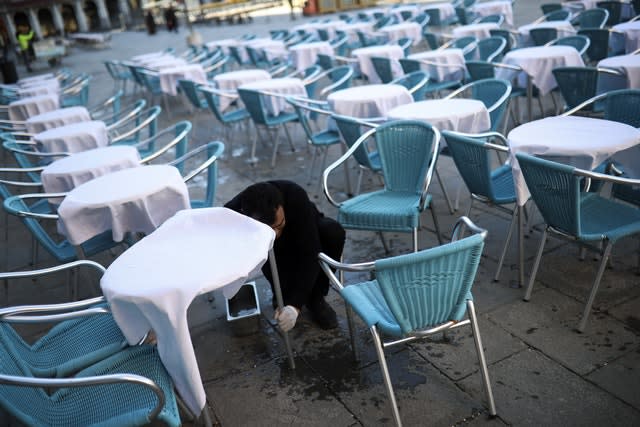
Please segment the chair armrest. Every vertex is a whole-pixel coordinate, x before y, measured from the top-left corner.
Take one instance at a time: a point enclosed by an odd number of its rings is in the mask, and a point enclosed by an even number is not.
[[[186,126],[183,130],[164,146],[145,158],[140,160],[140,164],[146,164],[150,162],[166,152],[171,148],[175,146],[187,136],[191,130],[191,126]],[[151,137],[132,145],[133,147],[138,148],[144,147],[157,140],[161,137],[170,133],[174,133],[179,124],[183,124],[185,122],[180,122],[161,130]]]
[[[195,169],[183,177],[184,183],[188,182],[215,162],[222,153],[224,149],[224,144],[219,141],[212,141],[195,149],[167,164],[172,165],[180,164],[204,151],[208,150],[212,147],[217,147],[213,155]]]
[[[69,303],[34,305],[28,305],[9,307],[0,309],[0,322],[13,323],[49,323],[69,320],[91,315],[102,314],[110,314],[111,312],[108,306],[97,306],[95,305],[107,303],[105,297],[96,297],[89,299]]]
[[[54,214],[48,214],[38,213],[16,209],[9,210],[8,207],[14,200],[19,200],[23,201],[29,199],[39,199],[46,198],[50,199],[63,198],[69,193],[34,193],[30,194],[25,194],[8,197],[4,202],[5,209],[9,213],[17,216],[38,219],[45,219],[58,220],[60,215]]]
[[[348,159],[358,148],[367,139],[375,133],[376,129],[373,128],[362,134],[354,144],[338,159],[330,165],[323,171],[322,178],[322,184],[324,193],[328,200],[332,205],[336,207],[340,207],[342,203],[338,203],[332,196],[329,191],[328,184],[328,177],[330,173]]]
[[[454,242],[458,240],[463,237],[465,232],[467,228],[471,230],[472,234],[481,234],[485,239],[489,231],[478,226],[474,223],[466,216],[461,216],[456,222],[453,229],[452,234],[451,242]]]
[[[368,262],[353,264],[348,264],[336,261],[321,251],[318,255],[318,260],[322,269],[328,277],[331,284],[338,292],[345,288],[344,284],[340,282],[334,271],[336,270],[355,272],[372,271],[375,267],[375,262]]]
[[[606,98],[607,94],[608,93],[602,93],[584,101],[583,102],[572,109],[565,112],[560,115],[563,116],[568,116],[572,115],[577,112],[589,105],[590,105],[602,99]]]
[[[58,388],[94,386],[121,383],[130,383],[142,385],[152,390],[158,399],[158,403],[148,416],[150,420],[155,419],[165,405],[165,398],[164,393],[160,387],[150,379],[139,375],[131,374],[114,374],[86,377],[63,378],[65,379],[24,377],[18,376],[0,374],[0,384],[30,387],[37,387],[42,388],[47,387]]]
[[[335,82],[327,86],[321,90],[320,95],[323,96],[327,93],[329,93],[353,77],[354,73],[354,71],[352,67],[347,74],[345,74],[342,78]]]

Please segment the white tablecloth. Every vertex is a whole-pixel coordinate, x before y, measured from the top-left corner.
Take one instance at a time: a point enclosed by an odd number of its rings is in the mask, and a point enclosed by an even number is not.
[[[290,32],[297,32],[301,30],[306,33],[310,33],[318,36],[318,29],[326,30],[330,38],[334,38],[336,29],[343,25],[344,21],[340,20],[333,20],[328,22],[308,22],[301,24],[297,25],[290,29]]]
[[[206,292],[221,288],[227,298],[232,297],[247,279],[257,274],[267,258],[276,234],[269,226],[225,208],[204,208],[178,212],[155,231],[130,248],[113,262],[101,279],[102,291],[109,302],[114,318],[131,344],[136,344],[150,329],[155,331],[160,356],[178,391],[188,407],[198,415],[204,407],[206,398],[191,340],[187,320],[187,309],[195,297]]]
[[[368,77],[370,83],[380,83],[380,80],[376,72],[370,59],[372,56],[389,58],[397,60],[404,57],[404,51],[399,45],[385,45],[383,46],[374,46],[356,49],[351,52],[352,56],[356,57],[359,62],[360,71]],[[397,65],[393,75],[401,75],[402,73],[399,63],[393,62]]]
[[[237,88],[243,84],[253,82],[271,79],[271,75],[265,70],[259,69],[245,69],[218,74],[212,79],[220,90],[229,91],[236,91]],[[222,112],[230,106],[233,101],[233,99],[226,97],[219,97],[220,104],[219,107]]]
[[[100,147],[108,146],[109,140],[106,124],[101,121],[83,121],[49,129],[39,133],[35,134],[33,138],[38,145],[39,150],[50,153],[57,152],[76,153]]]
[[[151,58],[144,61],[139,62],[138,64],[147,68],[158,71],[165,68],[170,68],[183,66],[189,64],[184,59],[176,57],[172,55],[165,55],[157,57]]]
[[[206,74],[201,64],[189,64],[176,67],[166,68],[161,69],[158,73],[161,88],[163,92],[173,96],[177,95],[177,82],[179,79],[190,80],[204,85],[207,81]]]
[[[42,95],[20,99],[9,104],[8,109],[9,119],[12,121],[26,121],[29,117],[50,111],[59,109],[59,97],[56,95],[48,95]]]
[[[123,240],[127,232],[136,233],[150,233],[178,211],[190,207],[188,189],[176,167],[165,165],[152,165],[144,167],[125,169],[93,179],[73,189],[63,200],[59,208],[59,231],[66,236],[72,244],[77,245],[105,231],[112,230],[113,240],[118,242]]]
[[[136,62],[143,62],[146,60],[168,55],[171,55],[164,51],[155,51],[157,52],[152,52],[138,55],[131,57],[130,60]]]
[[[623,55],[621,56],[616,56],[603,59],[598,63],[598,67],[604,67],[617,69],[623,71],[627,77],[627,87],[629,88],[640,89],[640,55]]]
[[[521,152],[541,156],[552,156],[554,161],[562,161],[580,168],[591,170],[612,156],[636,177],[640,170],[640,130],[622,123],[593,118],[570,116],[565,117],[557,116],[533,121],[514,128],[508,135],[511,162],[518,201],[520,205],[524,204],[530,196],[516,158],[514,154]]]
[[[481,101],[469,99],[437,99],[435,100],[426,100],[398,106],[387,112],[387,117],[391,119],[403,119],[419,120],[427,122],[440,130],[446,130],[457,131],[467,133],[478,133],[488,131],[491,125],[490,121],[490,117],[486,107]]]
[[[35,115],[28,118],[25,123],[27,132],[34,134],[57,127],[80,122],[90,121],[91,117],[89,112],[84,106],[75,106],[50,111]]]
[[[418,6],[414,4],[399,4],[391,7],[387,10],[387,14],[395,16],[398,20],[400,22],[404,21],[404,18],[402,16],[402,12],[409,12],[412,17],[418,14]]]
[[[263,80],[244,84],[238,87],[242,88],[273,93],[281,95],[289,95],[306,97],[307,93],[301,79],[295,78],[275,78],[277,79]],[[289,105],[283,97],[268,96],[264,98],[268,110],[272,115],[277,115],[284,111],[290,111]]]
[[[228,55],[231,53],[229,47],[239,47],[238,52],[243,63],[248,62],[248,55],[244,46],[241,46],[241,40],[230,38],[224,39],[216,40],[205,43],[208,48],[211,49],[218,47],[222,48],[223,52]]]
[[[388,111],[397,106],[414,102],[410,92],[403,86],[390,84],[376,84],[372,85],[357,86],[337,91],[330,94],[326,99],[335,113],[348,116],[361,118],[382,117],[386,116]]]
[[[511,0],[498,0],[494,1],[489,1],[477,3],[471,6],[471,11],[477,15],[482,17],[483,16],[498,14],[503,15],[505,19],[504,24],[509,27],[513,27],[513,13]]]
[[[395,43],[402,38],[407,38],[411,39],[414,45],[418,44],[422,38],[422,28],[417,22],[402,22],[401,23],[380,28],[378,31],[386,36],[389,42]]]
[[[557,31],[557,36],[562,37],[576,34],[576,31],[569,21],[550,21],[534,24],[529,24],[519,27],[518,30],[520,37],[519,46],[532,46],[533,44],[529,34],[529,30],[536,28],[555,28]]]
[[[43,74],[20,78],[17,83],[19,86],[31,84],[35,82],[43,80],[54,79],[56,78],[54,74],[52,73],[45,73]]]
[[[346,33],[349,38],[349,42],[355,42],[359,40],[357,34],[358,30],[367,34],[373,32],[374,22],[357,22],[349,23],[343,22],[343,24],[337,27],[337,29]]]
[[[56,160],[45,168],[41,173],[41,179],[45,193],[67,192],[84,183],[100,176],[123,169],[140,166],[140,155],[135,147],[122,145],[98,148],[89,150]]]
[[[466,71],[465,60],[462,50],[456,48],[448,49],[429,51],[412,54],[407,57],[408,59],[423,60],[442,65],[434,65],[422,64],[421,68],[429,73],[430,78],[438,82],[458,80],[462,80]]]
[[[551,70],[557,67],[574,66],[580,67],[585,66],[582,58],[577,50],[570,46],[550,46],[548,47],[534,47],[518,49],[510,51],[504,58],[502,62],[507,64],[514,65],[521,67],[525,73],[531,76],[533,84],[538,87],[542,95],[548,94],[557,84]],[[497,68],[495,77],[510,80],[517,76],[517,81],[516,86],[521,87],[526,87],[526,75],[503,68]]]
[[[317,54],[324,54],[332,56],[334,55],[334,48],[327,42],[323,41],[321,42],[304,43],[292,46],[289,49],[291,61],[297,70],[304,70],[317,62]]]
[[[280,40],[275,40],[268,38],[260,38],[241,42],[245,46],[264,51],[266,56],[268,60],[280,59],[288,57],[288,51],[284,42]]]
[[[625,45],[625,49],[626,53],[631,53],[636,50],[640,48],[640,20],[638,21],[621,23],[616,25],[611,28],[614,30],[619,31],[624,33],[626,41]]]
[[[460,26],[453,29],[452,33],[455,38],[470,36],[476,37],[478,39],[482,39],[486,38],[491,37],[490,30],[497,29],[499,28],[498,24],[494,23],[475,23],[477,24],[472,24]]]
[[[49,79],[42,79],[30,80],[26,82],[20,83],[16,86],[16,91],[20,98],[43,95],[47,95],[60,96],[60,85],[59,80],[55,78]]]

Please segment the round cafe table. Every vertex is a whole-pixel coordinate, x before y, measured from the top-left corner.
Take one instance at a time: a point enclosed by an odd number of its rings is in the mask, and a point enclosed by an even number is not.
[[[231,92],[235,92],[238,87],[246,83],[248,83],[265,80],[269,80],[273,77],[265,70],[261,69],[242,69],[244,70],[239,70],[221,73],[213,77],[213,81],[220,90]],[[221,111],[226,110],[232,103],[234,99],[227,97],[219,97],[220,106],[219,107]]]
[[[448,130],[466,133],[479,133],[487,131],[491,126],[489,113],[483,102],[477,100],[467,99],[436,99],[416,102],[403,105],[393,108],[387,112],[387,118],[392,119],[403,120],[407,119],[424,121],[441,130]]]
[[[59,95],[47,94],[45,95],[31,96],[14,101],[9,104],[8,109],[9,119],[12,121],[25,121],[30,117],[43,113],[59,109]]]
[[[49,153],[75,153],[95,148],[108,146],[109,140],[107,128],[104,122],[100,121],[83,121],[58,127],[55,127],[38,133],[33,136],[34,141],[38,144],[38,150]]]
[[[410,93],[404,86],[392,84],[376,84],[372,85],[357,86],[337,91],[330,94],[327,98],[329,104],[335,113],[348,116],[361,118],[382,117],[386,116],[387,112],[396,106],[405,104],[412,103],[413,99]]]
[[[97,148],[74,154],[55,161],[47,166],[41,173],[41,179],[44,191],[50,193],[67,192],[84,183],[103,175],[116,171],[140,166],[140,155],[135,147],[122,145]]]
[[[34,134],[50,129],[75,123],[90,121],[91,117],[89,111],[83,106],[70,107],[57,109],[29,117],[25,122],[27,132]]]

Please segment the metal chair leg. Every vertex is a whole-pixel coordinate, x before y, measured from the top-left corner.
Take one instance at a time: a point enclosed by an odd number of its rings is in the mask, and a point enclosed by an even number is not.
[[[401,427],[402,425],[398,408],[387,365],[381,339],[376,327],[372,326],[370,329],[373,339],[376,352],[380,365],[385,386],[390,402],[392,408],[393,416],[397,426]]]
[[[540,262],[547,237],[548,230],[544,229],[540,245],[538,250],[529,281],[525,294],[524,299],[525,301],[529,301],[531,296],[532,290],[537,272]]]
[[[451,202],[450,198],[442,180],[438,171],[436,167],[435,170],[436,177],[443,193],[444,197],[450,212],[452,215],[455,212]]]
[[[510,224],[503,249],[501,254],[496,272],[494,278],[495,282],[499,281],[499,277],[510,242],[513,232],[517,222],[518,210],[515,206]]]
[[[489,412],[491,416],[495,416],[497,414],[489,377],[487,365],[478,324],[474,305],[472,300],[467,300],[467,310],[473,333],[474,340],[479,361],[482,379],[489,407]]]
[[[443,243],[442,239],[438,220],[435,212],[435,208],[432,200],[429,207],[431,211],[433,221],[436,232],[436,236],[440,245],[444,244]]]
[[[606,246],[603,254],[601,262],[588,299],[584,309],[582,317],[578,327],[578,332],[584,332],[586,325],[590,312],[592,306],[601,281],[602,277],[607,265],[607,260],[609,259],[613,244],[609,241]]]

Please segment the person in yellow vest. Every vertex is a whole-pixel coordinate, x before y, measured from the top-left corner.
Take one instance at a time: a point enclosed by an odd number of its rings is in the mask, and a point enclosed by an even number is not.
[[[26,67],[29,72],[33,71],[30,65],[31,62],[29,49],[31,41],[34,37],[34,32],[30,27],[26,26],[21,26],[17,36],[18,42],[23,59]]]

